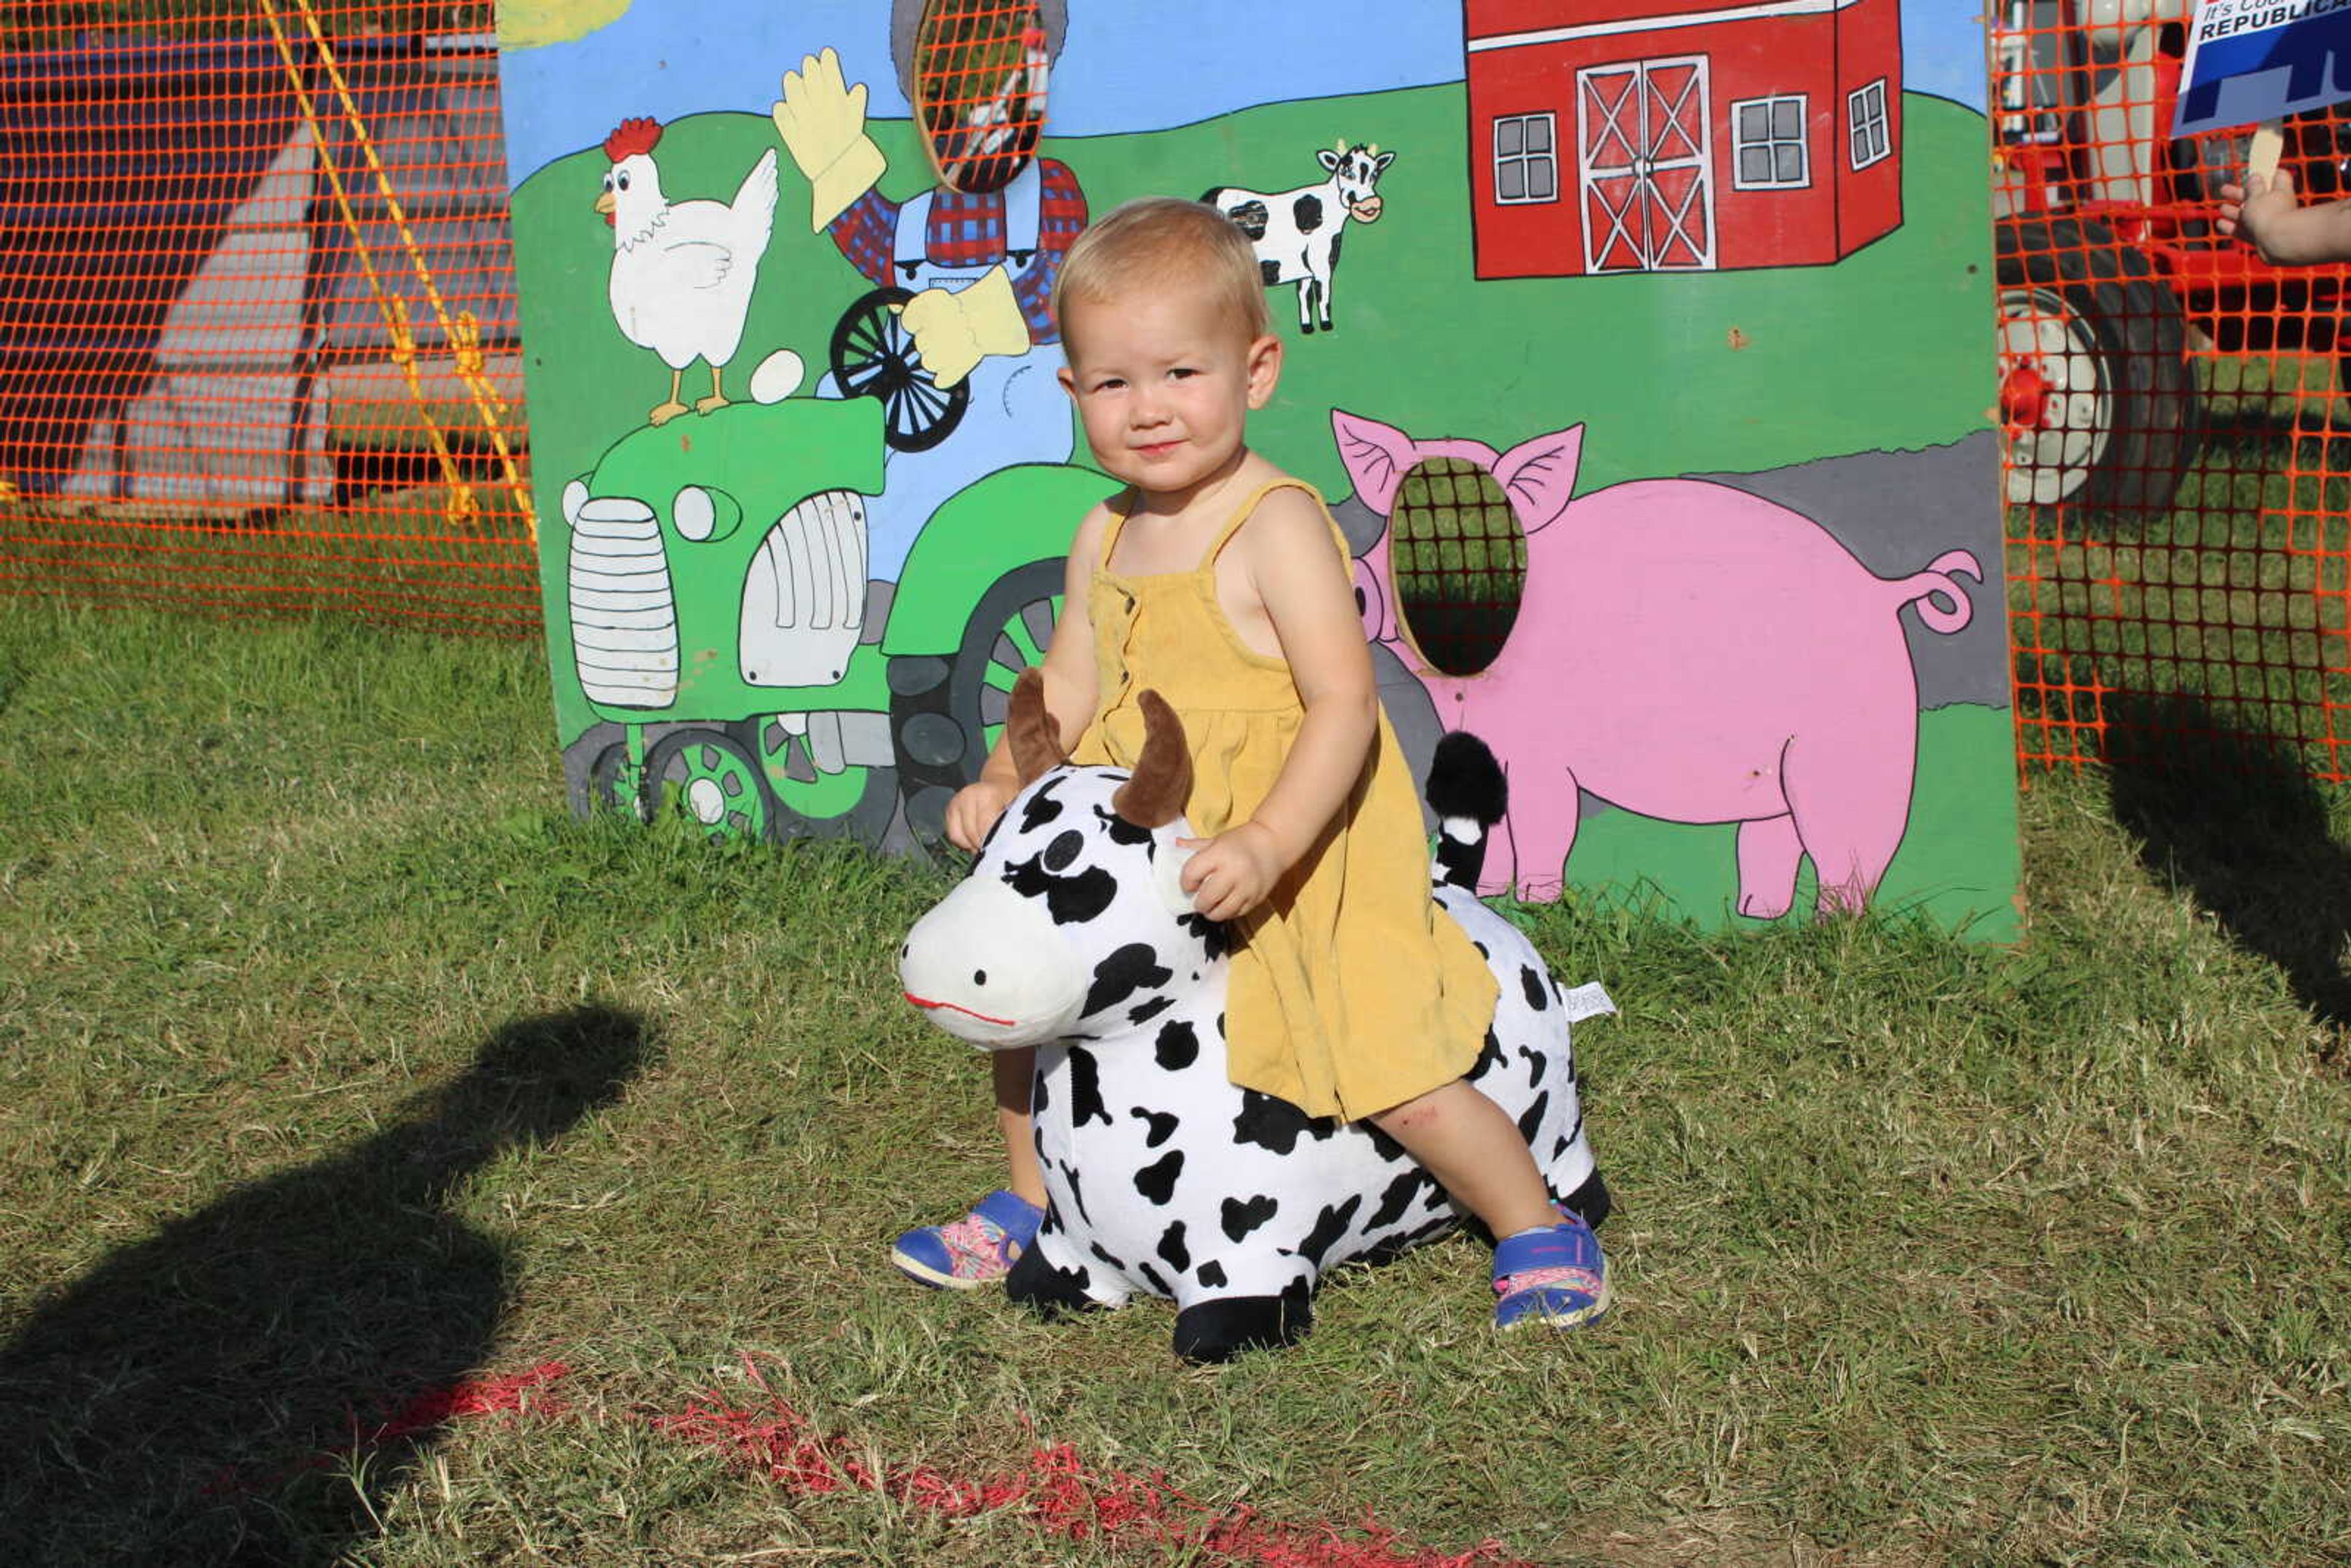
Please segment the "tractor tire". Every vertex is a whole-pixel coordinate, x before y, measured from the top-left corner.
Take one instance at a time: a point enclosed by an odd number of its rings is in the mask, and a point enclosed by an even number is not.
[[[1004,573],[982,595],[970,614],[956,653],[948,657],[904,656],[891,660],[887,674],[892,694],[891,715],[907,827],[920,848],[935,858],[945,846],[945,806],[957,789],[977,779],[1002,721],[1004,702],[1019,670],[1042,657],[1064,584],[1064,563],[1058,559],[1029,562]]]
[[[2123,245],[2105,226],[2066,219],[2033,219],[1996,224],[1999,294],[1999,350],[2007,499],[2016,505],[2122,512],[2166,511],[2199,444],[2200,404],[2185,353],[2186,326],[2176,298],[2141,254]]]

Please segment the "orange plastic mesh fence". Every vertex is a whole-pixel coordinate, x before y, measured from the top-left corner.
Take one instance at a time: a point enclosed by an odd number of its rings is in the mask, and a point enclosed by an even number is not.
[[[928,0],[916,30],[915,94],[928,148],[943,177],[961,190],[978,192],[999,189],[1024,168],[1043,130],[1050,56],[1040,9],[1034,0]]]
[[[2345,688],[2346,499],[2351,499],[2351,406],[2338,366],[2337,322],[2348,272],[2343,266],[2274,267],[2216,225],[2222,186],[2240,181],[2252,152],[2250,130],[2180,141],[2170,136],[2191,0],[2155,0],[2149,19],[2093,26],[2090,0],[2000,0],[1992,13],[1999,343],[2018,754],[2026,763],[2076,766],[2088,759],[2160,765],[2186,757],[2292,765],[2324,779],[2346,777],[2337,732]],[[2283,161],[2310,201],[2350,194],[2351,120],[2342,110],[2300,117],[2283,127]]]
[[[489,5],[432,7],[436,34],[416,33],[414,8],[338,0],[31,0],[0,26],[0,590],[238,614],[331,609],[455,631],[528,635],[538,621]],[[2314,777],[2344,779],[2336,718],[2346,688],[2346,502],[2351,502],[2351,402],[2337,369],[2336,318],[2351,267],[2276,267],[2214,226],[2220,189],[2248,159],[2248,133],[2170,139],[2189,0],[2157,0],[2151,19],[2092,26],[2089,0],[2000,0],[1991,15],[1999,364],[2019,758],[2044,765],[2159,760],[2208,744],[2283,746]],[[947,159],[984,183],[995,154],[1036,134],[1045,54],[1035,5],[1016,0],[935,0],[925,19],[920,93]],[[2290,121],[2283,155],[2309,200],[2351,192],[2351,114]],[[1479,538],[1481,563],[1507,574],[1514,541]],[[1433,570],[1467,548],[1437,528]]]
[[[539,603],[527,494],[515,303],[490,5],[369,5],[347,0],[30,0],[0,27],[0,596],[40,592],[237,615],[329,610],[472,633],[537,634]]]

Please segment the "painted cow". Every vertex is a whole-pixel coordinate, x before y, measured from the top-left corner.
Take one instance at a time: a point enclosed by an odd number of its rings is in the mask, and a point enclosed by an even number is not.
[[[1479,890],[1555,897],[1577,834],[1580,790],[1641,815],[1682,823],[1737,823],[1738,912],[1771,919],[1792,907],[1801,858],[1810,855],[1818,879],[1817,912],[1856,909],[1867,903],[1907,831],[1916,759],[1919,695],[1899,613],[1912,604],[1929,631],[1949,634],[1967,626],[1972,606],[1955,576],[1983,578],[1973,554],[1951,549],[1907,578],[1880,580],[1810,517],[1727,486],[1680,478],[1632,481],[1573,497],[1584,427],[1536,437],[1503,454],[1472,440],[1417,440],[1381,423],[1334,410],[1335,440],[1360,501],[1386,517],[1414,466],[1436,458],[1465,459],[1491,476],[1526,536],[1526,572],[1517,617],[1498,656],[1474,676],[1445,674],[1414,647],[1393,601],[1389,528],[1357,562],[1356,583],[1371,634],[1395,647],[1431,695],[1443,727],[1473,732],[1492,746],[1508,774],[1511,804]]]
[[[906,996],[945,1030],[986,1050],[1039,1045],[1032,1087],[1035,1140],[1050,1200],[1039,1235],[1007,1279],[1012,1296],[1048,1311],[1122,1304],[1136,1292],[1176,1300],[1175,1349],[1188,1360],[1223,1361],[1247,1347],[1283,1345],[1306,1332],[1317,1279],[1342,1261],[1390,1255],[1453,1227],[1461,1217],[1444,1191],[1391,1140],[1364,1124],[1320,1119],[1228,1081],[1223,1027],[1228,940],[1225,928],[1196,915],[1177,885],[1190,771],[1178,722],[1154,693],[1143,695],[1150,739],[1134,772],[1062,763],[1033,673],[1017,685],[1008,724],[1024,786],[982,848],[968,878],[912,928],[900,966]],[[1583,1130],[1566,999],[1523,935],[1459,886],[1447,886],[1437,897],[1486,954],[1501,988],[1496,1014],[1470,1079],[1515,1119],[1554,1196],[1596,1225],[1608,1203]]]
[[[1343,225],[1350,218],[1366,224],[1377,221],[1384,208],[1375,185],[1396,154],[1359,143],[1350,146],[1343,140],[1316,155],[1329,176],[1321,183],[1270,194],[1226,185],[1209,189],[1200,200],[1219,209],[1250,238],[1267,287],[1296,283],[1301,332],[1332,329],[1331,292]]]

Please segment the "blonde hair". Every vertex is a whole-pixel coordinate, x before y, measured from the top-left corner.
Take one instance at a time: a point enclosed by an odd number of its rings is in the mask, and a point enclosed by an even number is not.
[[[1072,299],[1099,304],[1136,291],[1186,285],[1207,292],[1223,317],[1236,324],[1251,341],[1272,332],[1261,272],[1249,238],[1218,209],[1203,203],[1166,197],[1145,197],[1126,202],[1085,229],[1067,251],[1056,278],[1050,304],[1065,343],[1069,338],[1065,308]]]

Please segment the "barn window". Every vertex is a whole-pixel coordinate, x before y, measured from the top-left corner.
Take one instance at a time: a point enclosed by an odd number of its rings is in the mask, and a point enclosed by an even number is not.
[[[1734,146],[1734,184],[1738,189],[1788,189],[1807,187],[1810,183],[1808,143],[1806,138],[1807,99],[1799,93],[1733,102],[1729,110]]]
[[[1557,195],[1554,116],[1549,112],[1520,116],[1498,117],[1494,121],[1494,161],[1496,201],[1508,204],[1556,201]]]
[[[1852,167],[1858,171],[1887,157],[1890,149],[1885,78],[1881,78],[1848,96],[1848,116]]]
[[[1527,542],[1507,493],[1486,468],[1463,457],[1428,457],[1412,466],[1401,480],[1391,515],[1391,567],[1401,621],[1408,638],[1428,664],[1446,674],[1468,675],[1483,672],[1499,653],[1518,616],[1526,575]]]

